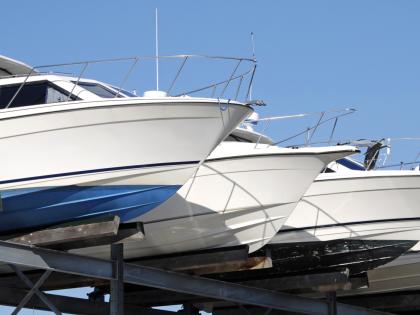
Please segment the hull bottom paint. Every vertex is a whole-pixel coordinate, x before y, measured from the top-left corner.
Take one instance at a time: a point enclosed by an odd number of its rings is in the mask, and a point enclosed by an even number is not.
[[[347,268],[350,275],[356,275],[385,264],[397,258],[409,250],[415,243],[415,241],[407,240],[366,240],[345,239],[322,242],[315,242],[284,244],[280,244],[276,245],[272,244],[268,245],[272,253],[273,263],[278,271],[286,273],[317,272],[322,272],[339,271]]]
[[[270,244],[251,255],[256,256],[263,256],[267,255],[267,251],[270,252],[273,265],[273,268],[242,271],[223,274],[219,278],[229,281],[234,281],[271,278],[297,275],[330,272],[341,271],[348,269],[350,275],[357,275],[386,264],[408,251],[416,243],[412,241],[368,241],[347,239],[349,240],[338,240],[322,242],[317,242],[286,244]]]
[[[0,232],[4,234],[12,231],[39,228],[76,220],[118,215],[123,223],[124,222],[143,214],[162,203],[175,193],[181,187],[178,185],[106,185],[102,186],[73,186],[30,188],[6,190],[1,191]]]

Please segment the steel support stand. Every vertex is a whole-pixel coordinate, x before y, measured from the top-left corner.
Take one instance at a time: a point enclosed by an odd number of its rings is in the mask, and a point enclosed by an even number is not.
[[[328,315],[337,315],[337,308],[336,293],[335,291],[331,291],[326,294],[327,295],[328,307]]]
[[[32,269],[40,269],[111,281],[112,291],[111,297],[112,301],[111,315],[122,315],[123,295],[123,283],[152,287],[153,288],[193,295],[202,297],[247,305],[252,305],[268,309],[278,310],[296,313],[323,315],[328,314],[329,302],[253,287],[180,273],[166,270],[127,263],[123,263],[122,254],[122,247],[113,247],[113,256],[120,259],[110,260],[101,259],[41,248],[0,241],[0,261],[7,264],[26,266]],[[357,314],[370,315],[385,315],[385,313],[378,311],[340,303],[336,303],[334,307],[340,315],[353,315]]]
[[[238,304],[239,309],[241,309],[244,314],[252,315],[252,312],[242,305],[240,304]],[[266,309],[263,315],[268,315],[273,311],[271,310],[273,309],[269,308],[267,309]]]
[[[192,305],[193,304],[187,303],[185,304],[183,304],[183,311],[182,313],[186,315],[198,315],[200,314],[199,310]]]
[[[268,308],[264,314],[265,315],[269,315],[272,311],[272,310],[270,307],[269,310]]]
[[[15,309],[11,314],[16,315],[24,308],[26,304],[30,301],[34,294],[37,295],[40,300],[53,312],[57,315],[61,315],[62,314],[48,299],[39,289],[50,275],[53,272],[49,270],[45,271],[34,285],[31,280],[19,269],[14,265],[9,265],[14,271],[21,280],[27,285],[30,290],[28,292]]]
[[[242,311],[243,312],[245,313],[243,314],[253,315],[242,305],[240,304],[238,305],[239,307]]]
[[[114,278],[116,279],[111,280],[110,291],[110,315],[124,315],[124,274],[123,247],[123,243],[119,244],[111,244],[111,258],[115,263]]]

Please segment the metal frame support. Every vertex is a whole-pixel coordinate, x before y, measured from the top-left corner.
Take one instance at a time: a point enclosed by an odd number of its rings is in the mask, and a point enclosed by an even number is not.
[[[111,244],[111,258],[114,262],[114,278],[116,279],[111,280],[110,291],[110,315],[124,315],[124,269],[123,250],[123,246],[122,242],[117,244]]]
[[[183,304],[183,309],[182,313],[186,315],[198,315],[200,314],[199,310],[192,305],[193,304],[187,303],[185,304]]]
[[[252,287],[206,278],[199,277],[160,269],[127,263],[121,264],[123,269],[123,277],[118,278],[116,272],[116,262],[111,260],[97,259],[68,253],[16,244],[0,241],[0,261],[11,264],[27,266],[36,269],[42,269],[116,281],[122,279],[126,283],[145,286],[206,297],[212,299],[221,300],[248,305],[253,305],[278,310],[308,314],[325,315],[328,311],[328,302]],[[376,315],[385,313],[344,304],[337,302],[337,313],[341,315],[353,314]]]
[[[13,269],[17,275],[30,289],[12,312],[11,315],[17,315],[27,304],[30,301],[34,294],[37,295],[40,300],[53,312],[57,315],[61,315],[62,314],[55,306],[51,301],[49,301],[45,294],[40,291],[39,289],[50,275],[53,271],[48,270],[43,273],[41,277],[37,280],[35,284],[17,267],[14,265],[8,265]]]
[[[336,293],[335,291],[331,291],[326,293],[326,297],[328,302],[328,315],[337,315],[337,308]]]
[[[109,302],[99,301],[92,301],[82,298],[77,298],[45,293],[46,297],[62,312],[66,314],[101,315],[109,315],[110,307]],[[0,305],[17,306],[26,294],[28,290],[16,289],[9,287],[1,287],[0,301]],[[174,315],[173,312],[166,311],[142,307],[141,306],[129,305],[125,304],[125,315]],[[34,296],[25,307],[32,310],[50,311],[50,309],[41,301]]]

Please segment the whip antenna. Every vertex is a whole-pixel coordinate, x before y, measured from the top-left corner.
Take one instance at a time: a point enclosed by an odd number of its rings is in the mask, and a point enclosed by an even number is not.
[[[254,34],[255,33],[251,32],[251,36],[252,52],[252,56],[255,62],[255,41]]]
[[[158,34],[158,10],[156,7],[155,12],[155,44],[156,62],[156,90],[159,91],[159,44],[158,39],[159,41]]]
[[[256,62],[255,53],[255,39],[254,34],[252,31],[250,35],[251,37],[252,53],[252,57],[254,61],[254,63]],[[252,81],[249,87],[249,99],[252,100],[252,95],[253,83]],[[255,68],[255,65],[254,66]]]

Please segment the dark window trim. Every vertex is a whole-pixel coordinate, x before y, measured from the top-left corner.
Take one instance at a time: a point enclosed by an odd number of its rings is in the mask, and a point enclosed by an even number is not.
[[[99,82],[92,82],[80,81],[77,83],[77,81],[70,81],[74,84],[78,84],[76,85],[95,95],[102,98],[106,98],[99,95],[83,87],[83,85],[98,86],[99,86],[108,92],[112,94],[113,94],[114,97],[122,98],[126,97],[124,93],[121,90],[119,93],[113,90],[113,88],[111,88]],[[108,97],[111,98],[113,97]]]
[[[22,90],[16,95],[18,96],[26,86],[28,86],[41,85],[46,84],[47,87],[50,87],[67,96],[70,95],[68,91],[55,84],[51,81],[47,80],[38,80],[40,81],[35,81],[27,82],[23,85]],[[21,83],[15,83],[11,84],[1,85],[0,88],[5,88],[16,87],[18,90],[22,83]],[[35,106],[44,105],[48,103],[37,104],[33,104],[20,106],[16,106],[12,103],[9,108],[25,107],[30,106]],[[70,101],[77,101],[82,100],[82,99],[74,94],[71,94],[69,102]],[[7,105],[3,106],[1,106],[1,109],[4,109]]]

